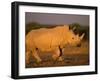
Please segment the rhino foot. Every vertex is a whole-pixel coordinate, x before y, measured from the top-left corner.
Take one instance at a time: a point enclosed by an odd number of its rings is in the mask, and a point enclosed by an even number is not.
[[[59,56],[58,61],[63,61],[63,59],[64,58],[60,57]]]
[[[37,60],[36,63],[39,63],[37,64],[42,63],[42,60],[41,59],[39,60]]]

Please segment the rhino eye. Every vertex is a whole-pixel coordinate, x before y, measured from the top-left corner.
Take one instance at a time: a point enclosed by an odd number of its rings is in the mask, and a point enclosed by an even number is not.
[[[74,37],[71,38],[74,39]]]

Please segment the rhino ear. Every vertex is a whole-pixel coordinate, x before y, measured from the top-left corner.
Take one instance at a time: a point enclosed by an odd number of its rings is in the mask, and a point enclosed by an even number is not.
[[[81,41],[85,35],[85,33],[83,33],[80,37]]]
[[[68,29],[69,31],[69,26],[67,27]]]

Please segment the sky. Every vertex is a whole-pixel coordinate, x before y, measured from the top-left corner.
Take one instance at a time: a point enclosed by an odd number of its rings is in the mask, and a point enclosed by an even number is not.
[[[42,24],[52,25],[56,25],[67,24],[78,23],[85,26],[89,26],[89,15],[81,15],[67,14],[60,14],[56,13],[58,14],[48,13],[40,13],[26,12],[25,15],[25,20],[27,25],[27,23],[36,22]]]

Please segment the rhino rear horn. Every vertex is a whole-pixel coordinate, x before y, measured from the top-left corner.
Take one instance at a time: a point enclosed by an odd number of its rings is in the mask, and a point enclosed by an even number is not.
[[[81,41],[85,35],[85,33],[83,33],[80,37]]]

